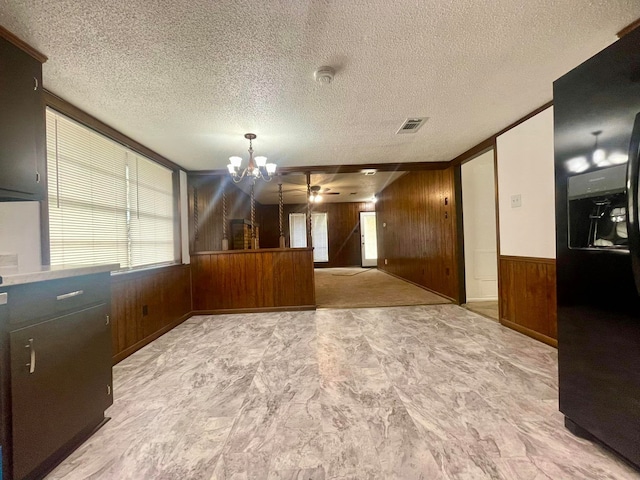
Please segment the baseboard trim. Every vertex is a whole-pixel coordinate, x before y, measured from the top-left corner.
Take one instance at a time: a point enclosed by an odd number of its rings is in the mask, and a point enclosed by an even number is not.
[[[453,298],[443,294],[425,286],[412,281],[383,269],[378,268],[379,271],[416,286],[422,289],[430,292],[449,300],[455,304],[460,305],[459,301]]]
[[[251,313],[283,312],[286,311],[308,311],[317,309],[317,305],[298,305],[296,306],[263,307],[250,308],[228,309],[198,310],[193,310],[192,315],[219,315],[228,314]]]
[[[191,311],[176,320],[124,350],[113,356],[112,357],[112,365],[115,365],[137,351],[184,322],[185,321],[195,315],[219,315],[226,314],[249,313],[284,312],[285,311],[303,311],[316,310],[316,305],[300,305],[296,306],[266,307],[257,308],[239,309],[195,310]]]
[[[467,297],[466,302],[466,303],[473,302],[495,302],[499,300],[499,298],[497,297],[489,297],[471,298]]]
[[[500,323],[505,326],[537,340],[547,344],[553,347],[557,348],[558,344],[558,340],[553,338],[530,329],[517,324],[508,320],[501,318]]]
[[[122,351],[112,357],[112,364],[115,365],[132,354],[182,323],[193,316],[194,312],[190,311],[173,322],[167,325],[141,340],[133,345]]]

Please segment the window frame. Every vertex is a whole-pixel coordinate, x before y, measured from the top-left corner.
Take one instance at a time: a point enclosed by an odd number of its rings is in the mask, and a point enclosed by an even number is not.
[[[150,265],[122,268],[118,273],[124,273],[155,268],[160,268],[184,263],[181,244],[180,185],[180,173],[181,167],[131,138],[123,134],[92,116],[77,107],[45,90],[44,95],[44,101],[43,116],[46,116],[46,106],[60,114],[65,116],[87,128],[117,143],[150,160],[171,170],[172,182],[173,228],[173,261]],[[44,199],[40,203],[41,256],[43,265],[50,265],[49,205],[48,176],[46,165],[46,150],[41,153],[45,159],[45,171],[42,180],[46,189]]]

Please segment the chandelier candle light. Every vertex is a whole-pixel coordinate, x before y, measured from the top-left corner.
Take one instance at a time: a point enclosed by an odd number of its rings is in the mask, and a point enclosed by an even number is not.
[[[230,163],[227,167],[232,179],[234,183],[238,183],[246,176],[253,179],[261,179],[268,182],[271,181],[272,177],[275,173],[276,169],[276,164],[272,163],[267,163],[267,158],[263,156],[253,156],[252,140],[256,138],[256,134],[248,133],[243,136],[250,141],[249,151],[249,162],[247,167],[243,171],[241,168],[242,158],[238,156],[231,156],[229,159]]]

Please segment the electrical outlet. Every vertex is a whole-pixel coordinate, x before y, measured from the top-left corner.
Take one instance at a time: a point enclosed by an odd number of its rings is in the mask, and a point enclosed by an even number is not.
[[[522,203],[521,194],[511,195],[511,208],[516,208],[521,207]]]
[[[387,265],[388,264],[388,260],[386,259],[384,259],[384,264]]]

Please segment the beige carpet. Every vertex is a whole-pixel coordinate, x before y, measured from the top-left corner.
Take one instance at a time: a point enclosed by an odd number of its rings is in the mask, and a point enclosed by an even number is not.
[[[452,303],[447,299],[373,268],[369,269],[357,268],[324,268],[315,270],[316,303],[318,307],[327,308],[348,308],[441,304]]]
[[[473,302],[470,302],[463,305],[467,309],[480,314],[484,316],[495,320],[499,320],[498,307],[498,301],[477,301]]]

